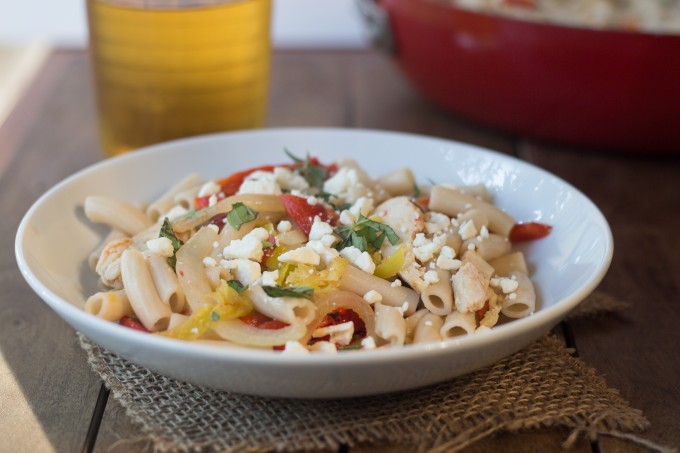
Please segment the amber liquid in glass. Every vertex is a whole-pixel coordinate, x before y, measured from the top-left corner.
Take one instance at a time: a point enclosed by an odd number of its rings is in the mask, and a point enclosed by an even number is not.
[[[262,127],[265,123],[270,61],[270,0],[238,0],[216,5],[178,9],[141,9],[98,0],[88,0],[91,51],[98,107],[101,139],[105,154],[115,155],[146,145],[180,137],[219,131]]]

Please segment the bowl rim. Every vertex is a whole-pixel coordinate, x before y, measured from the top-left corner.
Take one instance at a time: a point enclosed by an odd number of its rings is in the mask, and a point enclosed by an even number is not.
[[[543,327],[547,330],[558,322],[596,288],[607,272],[613,256],[613,238],[610,226],[597,206],[579,190],[561,178],[533,164],[515,157],[477,146],[448,139],[417,134],[371,129],[332,128],[324,127],[283,127],[209,134],[169,141],[142,148],[132,153],[104,160],[84,168],[65,178],[39,197],[23,216],[15,237],[15,254],[18,266],[23,276],[33,290],[54,310],[72,325],[71,321],[96,329],[111,338],[115,338],[136,344],[140,347],[152,348],[173,354],[190,355],[200,360],[233,361],[244,364],[305,367],[358,365],[382,362],[402,362],[448,355],[455,350],[467,350],[477,348],[485,344],[502,342],[519,336],[523,333]],[[597,271],[574,292],[551,306],[542,308],[531,315],[493,328],[480,334],[452,338],[433,343],[412,344],[397,348],[382,348],[365,353],[288,355],[269,350],[225,347],[203,343],[199,344],[142,333],[96,317],[77,307],[52,291],[37,278],[25,257],[24,241],[31,219],[51,197],[86,174],[99,171],[111,165],[163,152],[169,146],[200,146],[204,142],[250,136],[311,133],[322,134],[366,135],[434,141],[493,157],[509,160],[516,165],[526,166],[544,176],[552,179],[579,195],[590,208],[604,228],[606,238],[603,259],[598,263]]]

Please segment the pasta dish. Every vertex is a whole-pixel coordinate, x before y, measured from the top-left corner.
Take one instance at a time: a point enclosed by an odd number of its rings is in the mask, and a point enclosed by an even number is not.
[[[287,151],[292,163],[264,166],[238,172],[220,180],[201,181],[198,174],[191,174],[176,183],[156,201],[143,206],[104,196],[88,196],[83,205],[88,220],[112,226],[110,232],[88,261],[99,277],[101,290],[87,299],[84,310],[96,316],[134,329],[175,339],[241,347],[275,349],[287,354],[330,353],[355,349],[362,350],[444,340],[454,336],[479,334],[506,320],[529,316],[535,310],[536,296],[522,252],[512,250],[512,243],[541,238],[550,233],[550,227],[536,222],[520,223],[494,205],[485,186],[419,185],[407,167],[373,179],[354,161],[346,160],[326,165],[313,157],[300,158]]]
[[[523,19],[560,24],[605,29],[617,29],[631,31],[659,32],[676,34],[680,33],[680,1],[676,0],[432,0],[440,2],[452,3],[463,8],[499,14]]]

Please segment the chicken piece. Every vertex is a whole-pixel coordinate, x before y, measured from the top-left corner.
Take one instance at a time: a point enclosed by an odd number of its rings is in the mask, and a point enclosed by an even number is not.
[[[489,286],[489,279],[473,264],[467,261],[452,278],[455,303],[457,310],[463,313],[468,312],[474,312],[481,309],[487,299],[487,290]]]
[[[399,237],[399,243],[406,243],[411,244],[415,238],[416,234],[424,231],[425,227],[424,213],[419,206],[406,196],[401,196],[390,199],[380,204],[373,213],[382,219],[381,221],[391,227]]]
[[[107,243],[103,249],[97,262],[95,270],[99,275],[103,284],[111,288],[118,289],[122,289],[123,285],[121,277],[121,259],[123,252],[132,246],[132,240],[129,238],[120,238]]]

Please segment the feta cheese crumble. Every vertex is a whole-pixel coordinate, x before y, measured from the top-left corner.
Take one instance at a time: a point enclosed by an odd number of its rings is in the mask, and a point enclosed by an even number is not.
[[[172,243],[170,239],[165,237],[162,237],[149,240],[146,243],[147,248],[153,253],[166,257],[171,257],[174,253],[174,249]]]

